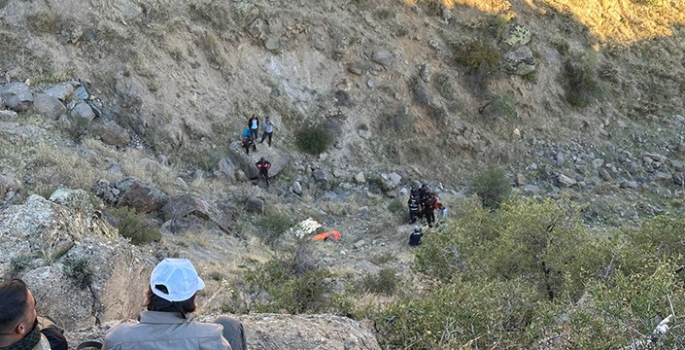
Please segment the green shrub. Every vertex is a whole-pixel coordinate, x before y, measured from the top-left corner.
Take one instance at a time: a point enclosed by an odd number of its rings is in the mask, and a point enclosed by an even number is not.
[[[51,12],[38,12],[26,16],[27,25],[32,34],[58,34],[59,32],[60,19],[55,13]]]
[[[404,211],[405,207],[402,201],[395,199],[397,200],[393,200],[388,206],[388,209],[391,213],[396,214]]]
[[[27,255],[22,255],[14,257],[10,260],[10,269],[8,273],[9,278],[15,278],[21,274],[25,270],[31,267],[32,263],[33,263],[34,257]]]
[[[501,54],[495,47],[477,40],[473,40],[457,47],[457,53],[455,56],[455,61],[459,64],[464,66],[473,68],[482,67],[489,71],[491,71],[498,67]]]
[[[86,258],[66,258],[63,264],[63,272],[77,287],[81,289],[85,289],[89,287],[93,281],[93,270],[90,264]]]
[[[282,234],[292,227],[296,223],[287,215],[276,212],[269,212],[257,219],[256,225],[260,230],[259,235],[264,243],[268,245],[273,246],[277,243]]]
[[[390,296],[394,294],[399,280],[396,275],[397,271],[393,268],[384,268],[379,271],[378,275],[371,274],[367,274],[363,277],[361,282],[363,290],[372,293]]]
[[[580,57],[573,57],[564,62],[564,76],[566,79],[566,100],[572,105],[580,107],[586,106],[595,99],[599,92],[599,86],[596,80],[596,74],[588,61]]]
[[[296,144],[299,150],[314,155],[318,155],[326,151],[332,142],[332,137],[325,129],[323,126],[307,126],[302,128],[296,132]]]
[[[440,349],[483,348],[549,348],[549,339],[559,339],[554,348],[610,349],[625,348],[637,340],[646,339],[660,321],[668,315],[685,312],[681,274],[684,244],[680,238],[685,222],[682,217],[660,217],[645,223],[639,228],[591,232],[582,222],[578,207],[566,202],[523,200],[503,204],[499,211],[489,211],[474,199],[460,204],[448,229],[427,236],[416,252],[414,269],[424,276],[418,283],[424,286],[403,295],[395,302],[375,310],[373,317],[379,342],[385,348]],[[677,348],[685,336],[685,330],[673,326],[666,335],[658,339],[656,348]]]
[[[315,257],[308,242],[299,246],[295,252],[264,264],[246,273],[246,281],[249,286],[251,294],[256,294],[255,300],[251,306],[251,310],[258,312],[286,312],[292,314],[328,312],[335,309],[335,304],[331,299],[331,286],[327,279],[331,276],[327,269],[321,267],[317,257]]]
[[[480,199],[483,206],[492,209],[497,209],[503,201],[507,199],[511,191],[511,186],[510,182],[507,178],[504,170],[491,167],[484,172],[476,176],[471,180],[470,189],[471,193],[477,194]]]
[[[120,235],[131,240],[131,244],[140,245],[160,240],[162,236],[158,229],[155,227],[151,227],[145,223],[145,215],[136,212],[135,209],[127,207],[123,207],[110,210],[110,214],[115,218],[115,226],[118,230]]]

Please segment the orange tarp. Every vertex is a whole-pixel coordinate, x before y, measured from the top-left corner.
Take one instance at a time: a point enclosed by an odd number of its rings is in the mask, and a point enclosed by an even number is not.
[[[334,240],[332,241],[337,242],[341,239],[341,234],[336,230],[331,230],[326,232],[318,234],[310,238],[312,240],[319,241],[329,239]]]

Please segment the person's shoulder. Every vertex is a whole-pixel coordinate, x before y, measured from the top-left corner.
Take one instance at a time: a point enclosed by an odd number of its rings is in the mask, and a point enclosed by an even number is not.
[[[210,336],[221,335],[223,331],[223,326],[219,324],[213,323],[206,323],[194,321],[187,324],[189,326],[193,328],[193,332],[199,337],[206,337]]]

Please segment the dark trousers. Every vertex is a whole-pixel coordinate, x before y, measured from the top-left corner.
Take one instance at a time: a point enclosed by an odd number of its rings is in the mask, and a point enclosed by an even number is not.
[[[258,134],[258,129],[250,129],[251,133],[251,135],[252,139],[256,141],[259,135]]]
[[[433,222],[435,221],[434,210],[429,208],[424,210],[422,214],[426,219],[429,227],[432,227]]]
[[[219,316],[213,322],[223,326],[223,336],[230,344],[232,350],[247,350],[246,341],[243,327],[239,320],[226,316]]]
[[[273,132],[269,133],[268,133],[265,131],[262,136],[260,143],[263,143],[266,137],[268,137],[268,146],[271,147],[272,140],[272,136]]]
[[[413,212],[411,211],[409,212],[410,222],[411,224],[415,223],[418,218],[420,217],[420,213],[417,211]]]
[[[264,168],[263,168],[259,170],[260,174],[260,177],[262,177],[265,179],[267,187],[269,186],[269,180],[268,169]]]
[[[254,142],[250,142],[250,143],[242,147],[246,148],[244,149],[246,150],[246,154],[249,154],[249,148],[252,147],[254,152],[255,151],[257,150],[256,148],[256,144],[255,146]]]

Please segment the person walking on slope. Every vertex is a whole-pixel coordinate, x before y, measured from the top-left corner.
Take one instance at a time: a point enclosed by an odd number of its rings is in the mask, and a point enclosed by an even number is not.
[[[261,157],[259,161],[255,163],[259,171],[259,176],[264,178],[266,182],[267,188],[269,187],[269,176],[268,172],[271,166],[270,162],[266,161],[264,157]]]
[[[140,312],[139,323],[122,323],[115,326],[106,334],[102,350],[136,350],[140,349],[151,350],[246,350],[246,342],[242,325],[238,320],[224,316],[217,317],[213,323],[201,323],[193,320],[193,313],[196,309],[196,292],[205,288],[204,283],[189,260],[185,259],[171,259],[167,258],[158,264],[152,272],[146,296],[147,300],[147,311]]]
[[[250,119],[249,119],[248,123],[248,127],[250,128],[252,140],[256,141],[258,137],[259,121],[259,120],[255,114],[254,113]]]
[[[269,119],[271,118],[267,116],[265,120],[264,125],[265,130],[262,136],[260,143],[263,143],[266,137],[268,137],[268,146],[271,147],[273,130],[275,124]]]

